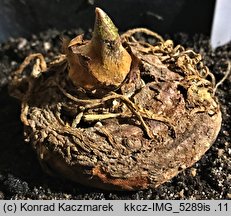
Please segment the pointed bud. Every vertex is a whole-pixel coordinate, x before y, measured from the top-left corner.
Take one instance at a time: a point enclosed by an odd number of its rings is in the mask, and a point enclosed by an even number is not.
[[[130,70],[131,62],[131,57],[124,47],[122,45],[119,34],[117,29],[111,20],[104,11],[97,7],[95,11],[96,15],[93,36],[91,41],[82,41],[82,37],[79,36],[73,39],[69,44],[68,60],[70,69],[69,70],[69,76],[75,85],[82,87],[88,90],[101,89],[112,89],[119,86],[123,82]]]
[[[95,22],[93,36],[92,41],[99,41],[97,40],[106,41],[113,41],[119,38],[118,29],[117,29],[112,21],[104,11],[99,8],[96,8],[95,11],[96,16],[95,18]]]

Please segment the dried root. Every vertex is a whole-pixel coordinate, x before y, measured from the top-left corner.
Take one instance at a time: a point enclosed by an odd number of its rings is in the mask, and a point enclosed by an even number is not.
[[[97,20],[94,35],[92,41],[84,41],[80,35],[67,45],[65,55],[61,55],[47,66],[43,56],[39,53],[28,56],[17,71],[13,75],[10,89],[11,94],[22,101],[21,119],[25,126],[26,140],[30,142],[37,152],[41,162],[48,173],[56,172],[65,175],[72,180],[106,189],[122,189],[131,190],[155,187],[170,179],[178,173],[182,167],[189,167],[198,160],[209,148],[219,132],[221,121],[221,114],[215,94],[218,87],[228,76],[228,71],[222,80],[216,84],[214,76],[204,64],[200,55],[179,45],[175,47],[171,40],[165,40],[156,33],[144,28],[139,28],[127,31],[119,38],[117,31],[111,21],[105,18],[106,14],[97,8]],[[155,39],[153,44],[136,39],[136,34],[144,34]],[[32,60],[36,61],[29,75],[26,69]],[[106,28],[105,32],[99,29],[109,22],[111,29]],[[118,68],[120,75],[113,84],[113,78]],[[126,59],[125,67],[120,65],[118,59]],[[96,50],[102,51],[95,59]],[[80,73],[85,73],[84,77],[77,73],[79,68]],[[227,71],[231,70],[229,62]],[[113,74],[108,81],[107,76]],[[95,62],[98,57],[99,62]]]

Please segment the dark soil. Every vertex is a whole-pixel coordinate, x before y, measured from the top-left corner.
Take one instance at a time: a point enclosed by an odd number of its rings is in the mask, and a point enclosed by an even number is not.
[[[30,145],[24,143],[23,138],[23,126],[20,120],[20,102],[12,98],[8,94],[7,85],[10,80],[9,75],[12,71],[16,69],[28,54],[38,52],[43,53],[48,61],[60,52],[60,37],[61,33],[54,30],[49,30],[38,35],[33,35],[27,39],[23,38],[9,39],[6,43],[0,44],[0,199],[107,199],[231,199],[231,102],[231,75],[216,92],[222,106],[223,120],[221,131],[216,141],[209,151],[191,168],[187,169],[169,182],[162,185],[155,190],[149,190],[133,192],[106,192],[87,187],[62,179],[58,179],[49,176],[43,172],[36,157]],[[203,35],[199,35],[189,36],[185,34],[177,34],[170,37],[176,44],[181,44],[186,47],[193,48],[196,52],[200,52],[203,56],[206,64],[219,80],[224,76],[227,66],[226,61],[231,59],[231,43],[218,48],[213,52],[210,47],[208,37]],[[63,33],[71,38],[77,34],[81,33],[81,30],[75,30]]]

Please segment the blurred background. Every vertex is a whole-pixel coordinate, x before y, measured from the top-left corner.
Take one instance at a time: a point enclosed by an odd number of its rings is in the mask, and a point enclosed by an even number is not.
[[[101,8],[106,11],[116,24],[120,31],[124,31],[130,28],[137,27],[147,27],[161,34],[172,34],[176,32],[184,32],[189,34],[200,33],[210,35],[215,5],[215,0],[128,0],[55,0],[0,0],[0,42],[10,38],[8,37],[28,36],[32,33],[37,33],[52,28],[59,30],[61,30],[81,27],[82,29],[86,30],[93,27],[94,21],[94,9],[96,6]]]

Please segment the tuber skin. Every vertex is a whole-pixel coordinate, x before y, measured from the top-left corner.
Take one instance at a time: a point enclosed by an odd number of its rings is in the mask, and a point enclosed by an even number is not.
[[[25,140],[30,143],[36,152],[43,168],[48,174],[67,178],[82,184],[107,190],[134,190],[155,188],[171,179],[184,169],[191,166],[201,158],[214,142],[220,130],[222,118],[219,103],[215,95],[216,88],[221,82],[216,84],[214,76],[204,64],[200,55],[179,45],[175,47],[170,39],[166,41],[156,33],[144,28],[133,29],[126,32],[120,37],[116,28],[108,16],[100,9],[96,7],[96,18],[92,40],[84,40],[82,34],[64,45],[66,55],[62,55],[47,67],[43,55],[39,53],[29,55],[12,77],[10,89],[11,95],[22,101],[21,119],[24,125]],[[156,42],[152,44],[142,41],[136,40],[135,33],[143,33],[154,38]],[[24,70],[33,59],[37,59],[31,71]],[[126,44],[127,51],[122,45]]]
[[[67,58],[68,62],[69,70],[68,74],[74,85],[84,88],[86,90],[94,91],[95,90],[109,88],[110,90],[113,89],[118,88],[125,79],[130,70],[131,62],[132,60],[130,55],[122,45],[120,37],[117,29],[111,20],[104,11],[97,7],[95,10],[96,15],[93,35],[91,41],[84,41],[82,35],[77,36],[77,37],[70,41],[67,51]]]

